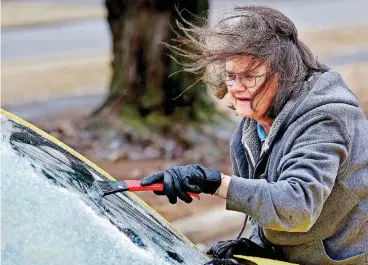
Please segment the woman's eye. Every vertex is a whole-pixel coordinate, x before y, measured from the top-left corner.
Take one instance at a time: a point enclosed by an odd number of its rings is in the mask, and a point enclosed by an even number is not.
[[[231,80],[235,79],[237,77],[233,74],[227,74],[227,78]]]
[[[247,80],[252,80],[254,77],[250,75],[246,75],[242,77]]]

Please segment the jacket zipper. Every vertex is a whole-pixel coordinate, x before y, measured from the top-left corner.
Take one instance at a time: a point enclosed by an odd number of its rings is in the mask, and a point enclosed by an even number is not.
[[[252,175],[252,179],[255,179],[255,175],[257,167],[260,165],[265,156],[267,152],[268,151],[265,151],[260,158],[257,163],[255,167]]]
[[[247,152],[246,152],[250,158],[253,168],[252,179],[255,179],[255,176],[256,170],[259,165],[262,161],[265,156],[268,152],[269,148],[269,146],[267,142],[265,142],[263,147],[262,148],[259,160],[255,164],[255,160],[251,152],[249,147],[246,142],[247,141],[244,141],[244,145],[246,149]]]

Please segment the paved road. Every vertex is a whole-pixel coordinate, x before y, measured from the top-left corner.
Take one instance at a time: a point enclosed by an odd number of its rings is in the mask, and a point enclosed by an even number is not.
[[[95,52],[106,51],[110,48],[110,34],[108,28],[107,22],[101,19],[91,20],[76,21],[55,25],[16,29],[3,29],[1,33],[2,41],[1,47],[2,49],[2,60],[22,59],[31,57],[57,55],[84,52],[97,51]]]

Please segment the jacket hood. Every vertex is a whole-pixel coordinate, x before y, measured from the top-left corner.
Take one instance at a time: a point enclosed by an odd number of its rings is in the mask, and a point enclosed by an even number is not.
[[[307,113],[327,104],[336,104],[336,108],[341,108],[341,104],[351,105],[352,106],[359,107],[358,99],[343,80],[340,74],[333,70],[329,70],[323,73],[315,73],[306,81],[301,89],[301,93],[296,97],[288,101],[287,103],[274,121],[270,131],[269,136],[266,141],[266,147],[270,145],[272,141],[279,132],[284,130],[292,123],[299,118]]]

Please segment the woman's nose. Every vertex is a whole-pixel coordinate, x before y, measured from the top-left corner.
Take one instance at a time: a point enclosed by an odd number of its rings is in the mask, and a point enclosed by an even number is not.
[[[247,90],[247,87],[242,84],[237,77],[234,81],[233,85],[230,87],[228,88],[231,90],[235,92],[242,91],[243,91]]]

